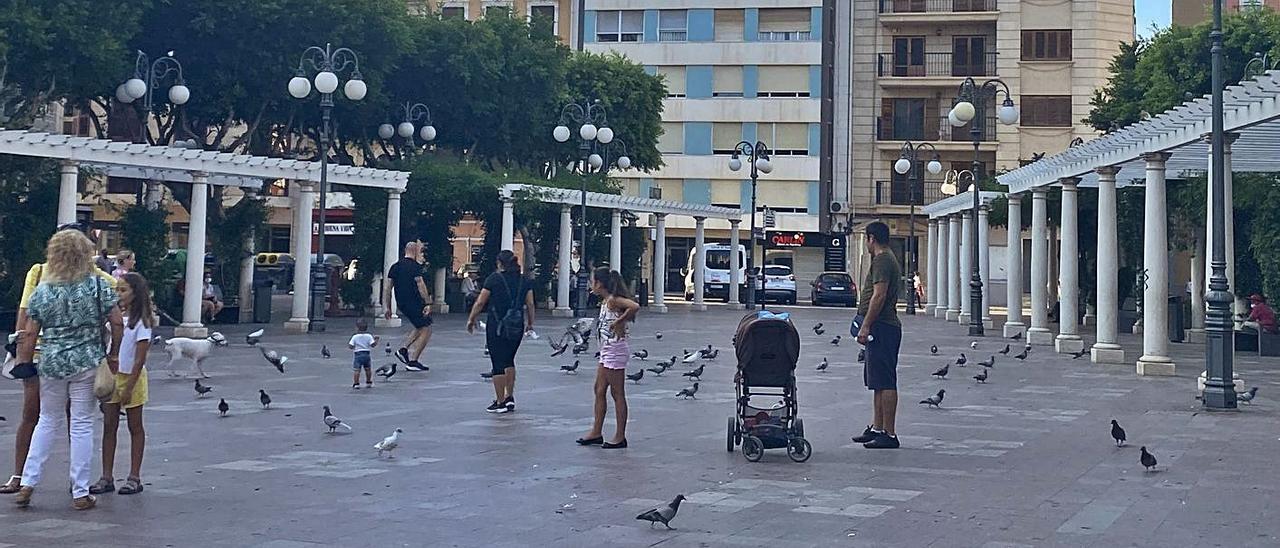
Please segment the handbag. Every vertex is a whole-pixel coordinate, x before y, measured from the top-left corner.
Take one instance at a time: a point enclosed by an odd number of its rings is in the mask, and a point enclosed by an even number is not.
[[[115,376],[106,358],[106,346],[103,338],[102,327],[106,321],[101,312],[101,300],[100,295],[102,280],[95,276],[95,299],[99,313],[99,318],[97,324],[99,344],[103,351],[104,356],[97,367],[94,380],[94,394],[99,400],[104,402],[110,400],[116,391]]]
[[[525,324],[523,314],[523,302],[520,298],[523,292],[513,292],[510,285],[507,281],[505,275],[500,274],[503,283],[512,299],[510,306],[496,326],[498,336],[504,339],[514,341],[519,340],[523,337]],[[523,282],[517,285],[523,290]]]

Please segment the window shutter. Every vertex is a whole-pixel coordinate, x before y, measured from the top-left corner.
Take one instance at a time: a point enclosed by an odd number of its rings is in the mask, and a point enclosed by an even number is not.
[[[662,122],[663,133],[659,136],[657,146],[658,151],[665,154],[682,154],[684,151],[684,138],[683,123],[677,122]]]
[[[759,10],[759,32],[810,32],[811,14],[809,8],[767,8]]]
[[[808,151],[808,125],[799,123],[777,123],[775,126],[775,138],[777,142],[772,145],[775,150],[784,151]]]
[[[745,26],[745,11],[742,9],[717,9],[714,13],[714,41],[740,42],[744,40]]]
[[[657,74],[664,77],[668,97],[684,97],[686,93],[686,75],[685,66],[680,65],[674,66],[659,66],[655,69]]]
[[[713,151],[718,154],[729,154],[737,145],[742,139],[742,123],[713,123]]]
[[[809,71],[807,66],[799,65],[765,65],[759,67],[758,72],[759,83],[758,88],[760,94],[773,93],[808,93],[809,83]]]
[[[727,96],[740,97],[743,93],[743,71],[742,66],[715,66],[713,69],[713,96]]]

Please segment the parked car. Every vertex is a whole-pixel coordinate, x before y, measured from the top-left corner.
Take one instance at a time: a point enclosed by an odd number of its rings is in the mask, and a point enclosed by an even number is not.
[[[790,266],[773,264],[775,265],[765,265],[762,270],[764,281],[764,287],[760,302],[766,302],[773,301],[782,304],[796,304],[797,298],[797,292],[794,275]]]
[[[707,244],[704,268],[704,294],[706,298],[722,299],[728,302],[731,273],[730,269],[732,259],[730,246],[723,244]],[[691,249],[689,253],[685,268],[681,269],[684,280],[684,293],[686,300],[692,300],[694,296],[694,284],[696,249]],[[745,288],[745,245],[738,244],[736,252],[738,257],[740,288]],[[744,297],[745,293],[740,293],[740,300]]]
[[[818,275],[816,279],[811,283],[811,301],[813,305],[818,306],[829,304],[838,304],[846,306],[857,306],[857,287],[850,275],[843,272],[825,272]]]

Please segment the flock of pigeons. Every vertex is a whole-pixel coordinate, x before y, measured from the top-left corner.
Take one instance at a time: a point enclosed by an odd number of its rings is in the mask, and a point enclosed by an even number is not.
[[[691,366],[696,363],[696,367],[680,375],[694,382],[681,390],[675,395],[684,399],[695,398],[707,361],[714,361],[718,356],[721,350],[709,344],[704,348],[692,351],[684,349],[682,355],[672,355],[669,360],[660,361],[651,367],[642,367],[634,373],[626,373],[625,378],[638,385],[647,372],[655,376],[660,377],[669,370],[679,365]],[[573,364],[559,366],[559,370],[566,374],[576,374],[582,359],[578,357],[589,352],[590,342],[590,334],[593,324],[593,319],[583,318],[576,321],[567,328],[564,335],[558,340],[549,342],[552,349],[551,357],[557,357],[570,350],[575,357]],[[648,349],[642,348],[631,353],[633,357],[645,363],[650,355]],[[661,341],[663,337],[662,331],[655,331],[654,340]],[[489,378],[493,375],[487,372],[480,375],[485,378]],[[592,359],[597,359],[601,356],[598,350]]]

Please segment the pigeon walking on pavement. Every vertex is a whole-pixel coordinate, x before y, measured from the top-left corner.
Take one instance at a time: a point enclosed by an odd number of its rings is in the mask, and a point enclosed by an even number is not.
[[[857,362],[862,363],[866,362],[866,353],[865,348],[859,348],[857,358]]]
[[[1158,462],[1156,458],[1152,454],[1148,452],[1146,447],[1142,446],[1140,449],[1141,452],[1140,457],[1140,462],[1148,472],[1153,470],[1157,466]]]
[[[1122,446],[1127,440],[1126,432],[1118,423],[1116,419],[1111,419],[1111,435],[1117,446]]]
[[[661,331],[657,331],[656,333],[655,331],[655,336],[656,340],[660,340],[663,338],[663,334]]]
[[[260,397],[260,402],[264,409],[269,409],[272,400],[265,390],[259,389]]]
[[[640,350],[633,352],[633,356],[643,361],[647,359],[649,352],[645,349],[640,349]]]
[[[932,373],[931,375],[940,378],[945,378],[949,371],[950,364],[948,363],[941,368]]]
[[[693,353],[689,353],[681,362],[685,364],[690,364],[695,363],[701,356],[699,352],[695,352]]]
[[[829,365],[828,360],[825,356],[815,370],[820,371],[825,371]]]
[[[352,430],[350,426],[332,414],[329,406],[327,405],[323,406],[323,413],[324,411],[323,419],[324,423],[329,429],[329,433],[334,433],[338,427],[344,427],[348,432]]]
[[[994,354],[986,360],[978,362],[977,363],[985,368],[989,368],[994,367],[995,361]]]
[[[988,371],[990,370],[984,368],[980,370],[978,374],[972,377],[978,382],[976,383],[985,384],[988,378]]]
[[[288,361],[288,357],[281,354],[274,350],[269,351],[264,348],[260,350],[264,358],[281,373],[284,373],[284,364]]]
[[[399,435],[403,432],[401,428],[396,428],[390,435],[372,446],[377,450],[378,457],[382,456],[384,452],[389,454],[395,450],[398,446],[398,441]]]
[[[332,358],[332,354],[328,348],[326,344],[322,344],[321,354],[323,358],[327,359]]]
[[[940,389],[936,395],[927,398],[918,402],[921,404],[925,404],[930,407],[939,407],[944,398],[945,393],[945,389]]]
[[[398,362],[391,362],[375,370],[375,374],[388,380],[396,374],[398,369]]]
[[[999,353],[1003,355],[1007,355],[1011,350],[1011,346],[1007,343],[1006,345]]]
[[[1087,349],[1072,353],[1072,358],[1073,360],[1078,359],[1083,356],[1089,353]]]
[[[822,330],[824,324],[821,322],[819,322],[813,326],[813,330],[817,333],[821,330]]]
[[[202,397],[213,389],[211,386],[203,385],[197,377],[194,385],[194,389],[198,397]]]
[[[965,366],[967,363],[967,357],[965,353],[961,353],[959,357],[955,362],[956,365],[961,366]]]
[[[225,417],[229,410],[229,406],[224,398],[220,398],[220,402],[217,408],[220,414],[220,417]]]
[[[1014,356],[1017,360],[1024,361],[1028,357],[1030,350],[1030,346],[1026,346],[1022,352]]]
[[[937,345],[931,345],[930,348],[930,352],[935,355],[938,353],[938,349]]]
[[[1259,388],[1256,386],[1250,388],[1247,392],[1241,393],[1237,396],[1238,401],[1245,403],[1251,403],[1256,396]]]
[[[626,379],[630,380],[637,384],[643,377],[644,373],[644,369],[642,369],[633,374],[625,374]]]
[[[704,370],[706,364],[701,364],[696,368],[688,372],[682,374],[683,378],[684,377],[694,378],[700,380],[700,377]]]
[[[663,369],[668,369],[674,366],[678,362],[678,358],[673,355],[669,361],[658,362],[658,366],[665,368]]]
[[[838,346],[841,340],[841,336],[837,335],[836,337],[831,340],[830,344],[834,346]]]
[[[681,503],[685,499],[684,495],[677,495],[672,502],[665,506],[652,509],[641,514],[636,517],[637,520],[649,521],[651,528],[656,523],[661,523],[669,530],[675,530],[669,524],[676,516]]]
[[[682,397],[685,399],[691,398],[696,399],[696,394],[699,388],[699,382],[694,382],[692,386],[682,389],[678,392],[677,397]]]
[[[1023,336],[1023,332],[1018,332],[1011,336],[1010,335],[1009,339],[1014,340],[1021,340]]]
[[[567,374],[570,373],[575,373],[578,368],[580,364],[580,360],[575,360],[572,365],[566,365],[560,366],[560,370]]]
[[[977,349],[978,344],[976,340],[974,340],[970,342],[970,348],[973,349]]]
[[[264,334],[265,329],[259,329],[246,335],[245,341],[247,345],[252,346],[256,346]]]

